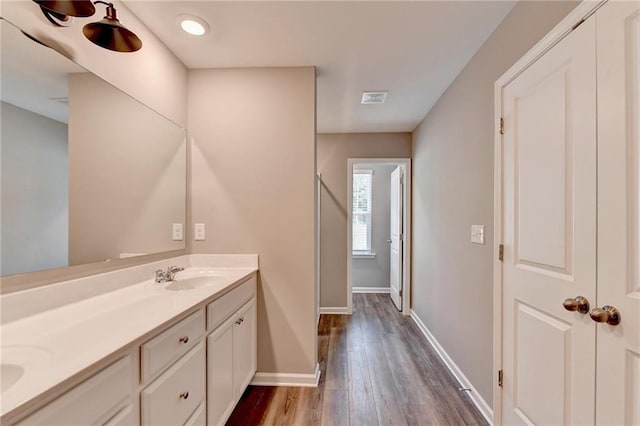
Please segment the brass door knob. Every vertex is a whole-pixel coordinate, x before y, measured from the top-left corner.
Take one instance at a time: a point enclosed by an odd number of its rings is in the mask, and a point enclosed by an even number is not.
[[[585,297],[581,296],[577,296],[573,299],[569,298],[564,300],[563,305],[564,308],[569,311],[577,311],[583,314],[588,314],[590,306],[588,301]]]
[[[601,308],[595,308],[590,312],[590,316],[595,322],[604,323],[614,326],[619,324],[621,320],[621,316],[619,311],[613,306],[606,305]]]

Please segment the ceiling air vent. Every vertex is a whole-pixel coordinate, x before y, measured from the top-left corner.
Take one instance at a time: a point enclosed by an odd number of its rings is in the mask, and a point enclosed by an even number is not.
[[[361,104],[381,104],[385,103],[388,93],[387,91],[378,91],[376,92],[362,92]]]

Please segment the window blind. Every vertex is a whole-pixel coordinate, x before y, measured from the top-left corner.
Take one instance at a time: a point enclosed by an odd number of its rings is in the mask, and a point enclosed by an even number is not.
[[[353,170],[353,177],[352,214],[352,252],[355,254],[371,251],[372,198],[372,180],[373,170]]]

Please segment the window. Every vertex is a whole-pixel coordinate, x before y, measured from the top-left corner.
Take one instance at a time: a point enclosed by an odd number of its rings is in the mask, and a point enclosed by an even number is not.
[[[373,170],[353,170],[353,176],[352,215],[352,254],[354,255],[371,253],[372,195],[372,180]]]

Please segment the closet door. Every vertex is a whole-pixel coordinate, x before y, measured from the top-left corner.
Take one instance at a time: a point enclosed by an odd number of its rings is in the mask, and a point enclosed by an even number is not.
[[[505,87],[502,94],[505,131],[503,138],[503,241],[504,245],[503,276],[503,381],[502,420],[504,424],[538,424],[543,425],[594,424],[595,325],[586,312],[568,311],[563,306],[564,300],[581,296],[595,303],[596,293],[596,54],[595,20],[591,18],[578,27]]]
[[[604,322],[597,325],[597,343],[596,418],[599,425],[640,425],[640,140],[640,2],[634,1],[607,2],[596,14],[597,30],[598,97],[598,307],[613,306],[620,312],[620,323],[614,326]],[[606,320],[606,316],[600,312],[595,318],[601,321]]]

